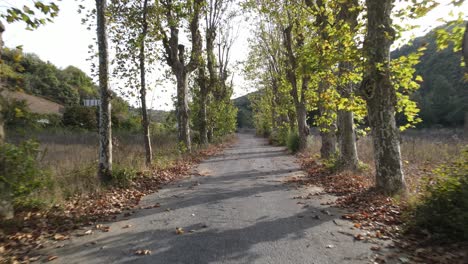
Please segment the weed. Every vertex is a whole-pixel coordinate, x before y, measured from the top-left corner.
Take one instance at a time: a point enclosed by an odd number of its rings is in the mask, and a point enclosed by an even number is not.
[[[287,141],[287,147],[292,153],[296,153],[299,149],[299,144],[300,140],[299,135],[297,131],[293,131],[288,134]]]

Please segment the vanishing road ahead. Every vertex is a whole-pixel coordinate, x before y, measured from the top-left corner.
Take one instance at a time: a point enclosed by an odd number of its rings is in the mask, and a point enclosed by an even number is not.
[[[267,141],[249,134],[239,134],[237,143],[220,154],[201,163],[194,172],[194,176],[167,186],[158,192],[145,197],[142,202],[142,207],[161,203],[159,208],[139,210],[128,219],[111,223],[109,232],[96,232],[91,235],[72,238],[63,248],[51,249],[47,252],[59,257],[54,263],[164,263],[172,264],[183,263],[276,263],[280,264],[295,263],[368,263],[373,254],[369,249],[372,244],[355,241],[352,236],[351,223],[340,219],[342,212],[323,204],[334,198],[327,195],[318,195],[311,199],[293,199],[318,190],[315,188],[306,188],[284,183],[284,179],[303,175],[293,157],[286,152],[284,148],[267,145]],[[151,255],[135,256],[135,250],[151,250]],[[177,235],[176,230],[180,226],[186,233]]]

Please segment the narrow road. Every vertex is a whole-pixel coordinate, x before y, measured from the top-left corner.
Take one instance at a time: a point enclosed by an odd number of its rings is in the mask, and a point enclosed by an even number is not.
[[[283,183],[285,179],[304,175],[293,157],[281,147],[268,146],[266,140],[247,134],[239,134],[237,143],[222,154],[205,161],[197,167],[194,176],[168,186],[157,193],[147,196],[142,202],[142,206],[150,206],[160,202],[160,208],[142,209],[130,217],[110,224],[110,232],[96,232],[91,235],[72,238],[63,248],[49,249],[49,253],[59,256],[55,263],[223,263],[368,263],[373,254],[370,248],[372,244],[355,241],[352,236],[356,231],[351,229],[351,223],[339,219],[343,212],[323,204],[335,198],[327,195],[318,195],[311,199],[293,199],[317,190],[319,188],[305,188]],[[150,250],[152,254],[139,256],[134,254],[136,250]],[[175,234],[178,227],[183,228],[184,234]]]

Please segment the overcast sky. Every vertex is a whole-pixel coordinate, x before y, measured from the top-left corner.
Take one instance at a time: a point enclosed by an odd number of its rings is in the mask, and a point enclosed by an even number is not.
[[[6,25],[6,30],[4,36],[4,40],[7,47],[13,47],[22,45],[25,52],[37,54],[41,59],[52,62],[59,67],[64,68],[70,65],[78,67],[89,74],[90,72],[90,62],[86,60],[89,56],[88,51],[88,45],[92,44],[95,36],[95,31],[89,31],[80,23],[83,16],[77,13],[78,5],[82,1],[64,0],[59,3],[60,11],[59,15],[53,22],[41,27],[34,31],[25,30],[24,24],[17,23]],[[169,83],[162,85],[158,85],[154,87],[148,96],[148,103],[152,108],[168,110],[173,108],[171,97],[175,92],[175,86]],[[441,24],[437,19],[444,18],[448,19],[449,9],[443,4],[438,9],[431,12],[425,18],[419,19],[417,23],[423,26],[411,33],[417,36]],[[233,49],[232,58],[233,62],[237,61],[241,61],[245,59],[248,51],[248,45],[247,40],[249,36],[249,30],[248,25],[240,20],[238,24],[240,26],[239,35]],[[240,72],[236,72],[234,82],[234,97],[238,97],[254,90],[254,87],[249,87],[240,75]],[[17,6],[22,6],[21,2],[31,2],[24,0],[0,0],[0,6],[4,3],[13,3]],[[83,5],[93,7],[95,3],[93,0],[83,0]],[[468,10],[468,3],[466,3],[457,12],[461,10]],[[448,1],[441,1],[447,3]],[[169,92],[162,92],[166,90]]]

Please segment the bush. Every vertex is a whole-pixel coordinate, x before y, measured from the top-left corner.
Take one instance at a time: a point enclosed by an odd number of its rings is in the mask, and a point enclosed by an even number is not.
[[[12,144],[7,143],[0,145],[0,182],[2,182],[11,193],[15,207],[21,206],[22,207],[26,206],[30,201],[36,203],[30,196],[33,193],[48,186],[50,183],[49,173],[39,167],[38,156],[40,155],[39,144],[34,141],[30,140],[24,142],[17,146]]]
[[[138,172],[134,169],[129,167],[118,166],[114,166],[112,173],[112,185],[114,185],[119,187],[126,188],[131,184],[132,180],[136,177],[137,173]]]
[[[434,178],[426,180],[425,190],[420,200],[413,209],[412,216],[413,218],[410,224],[410,229],[425,229],[435,234],[435,238],[463,241],[468,241],[468,147],[463,151],[460,159],[450,164],[443,165],[434,171],[436,176]]]
[[[96,129],[98,125],[97,115],[98,117],[97,107],[88,107],[77,105],[66,108],[63,116],[63,124],[66,126],[82,128],[89,129]]]
[[[289,133],[289,129],[286,127],[280,127],[273,131],[272,132],[269,138],[271,144],[276,145],[284,146],[288,144],[287,143]]]
[[[300,143],[299,135],[297,131],[293,131],[289,133],[287,139],[287,147],[292,153],[296,153],[299,149],[299,141]]]

